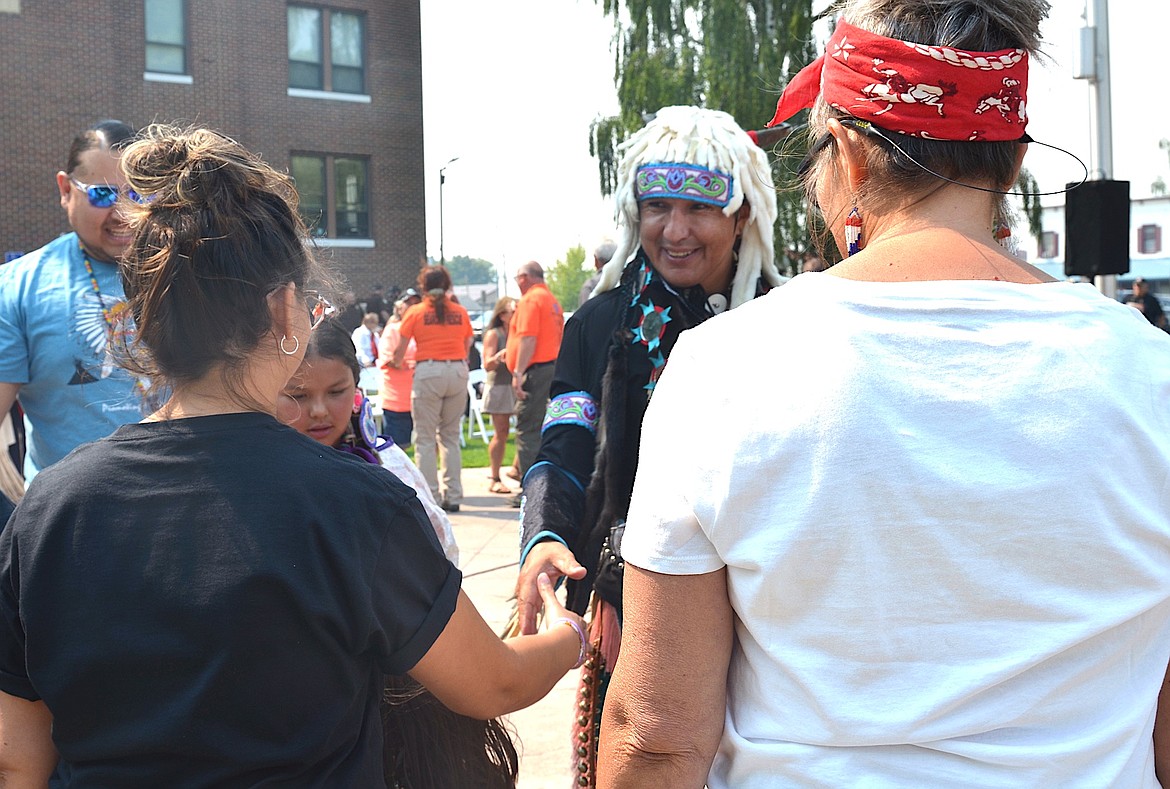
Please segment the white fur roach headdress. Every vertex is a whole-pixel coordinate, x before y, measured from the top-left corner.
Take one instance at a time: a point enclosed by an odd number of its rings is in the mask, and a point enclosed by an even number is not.
[[[639,216],[635,186],[639,168],[645,165],[662,163],[693,165],[731,177],[731,193],[722,209],[724,215],[733,216],[746,200],[751,210],[739,245],[738,259],[729,306],[735,307],[755,297],[758,277],[775,286],[785,281],[776,268],[773,251],[773,228],[777,215],[776,197],[767,153],[725,112],[689,106],[673,106],[660,109],[654,119],[621,146],[622,158],[619,166],[615,213],[620,235],[614,255],[604,267],[595,292],[602,292],[617,287],[625,266],[636,253],[640,244]]]

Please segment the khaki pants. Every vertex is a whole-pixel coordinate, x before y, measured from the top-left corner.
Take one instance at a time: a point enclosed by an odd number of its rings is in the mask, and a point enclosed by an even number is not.
[[[460,421],[467,406],[468,369],[465,360],[452,361],[418,361],[414,374],[411,403],[411,412],[414,423],[414,439],[416,461],[437,503],[460,504],[463,493],[461,483]],[[443,477],[440,486],[439,469]]]

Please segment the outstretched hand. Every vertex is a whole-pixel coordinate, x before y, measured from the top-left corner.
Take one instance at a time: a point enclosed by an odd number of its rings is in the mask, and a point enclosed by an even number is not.
[[[547,573],[542,572],[537,575],[537,586],[539,594],[544,606],[546,627],[552,627],[551,623],[559,619],[568,619],[574,621],[584,632],[585,624],[584,619],[580,616],[564,607],[557,596],[554,586]]]
[[[548,540],[537,544],[530,550],[520,570],[515,590],[521,634],[526,635],[535,633],[538,612],[546,610],[546,619],[561,616],[576,616],[562,606],[551,589],[562,576],[578,580],[585,576],[586,568],[578,563],[570,550],[561,543],[553,540]],[[538,578],[542,575],[548,576],[549,584],[549,596],[540,588]],[[555,608],[549,602],[550,596]]]

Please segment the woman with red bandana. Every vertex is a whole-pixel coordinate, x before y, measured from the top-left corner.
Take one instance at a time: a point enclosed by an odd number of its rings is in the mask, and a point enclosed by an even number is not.
[[[1081,285],[1056,282],[1003,249],[1004,195],[1012,190],[1025,152],[1027,67],[1049,5],[1043,0],[849,0],[822,59],[793,79],[780,100],[774,124],[811,107],[803,184],[845,259],[825,272],[814,272],[680,338],[643,422],[639,469],[623,541],[625,637],[603,720],[599,786],[757,788],[780,786],[1156,786],[1167,778],[1159,695],[1170,654],[1170,366],[1147,363],[1170,355],[1170,341],[1126,308]],[[697,445],[694,402],[719,417]],[[749,338],[791,339],[770,343],[766,364]]]

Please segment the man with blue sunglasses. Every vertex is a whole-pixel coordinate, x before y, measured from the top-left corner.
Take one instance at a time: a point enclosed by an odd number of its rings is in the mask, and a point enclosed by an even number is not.
[[[139,199],[127,186],[119,165],[122,147],[135,136],[134,129],[121,122],[107,119],[75,137],[65,170],[55,175],[60,198],[72,231],[0,269],[0,415],[7,413],[18,397],[25,414],[27,452],[24,467],[26,481],[80,444],[106,436],[118,426],[142,419],[147,382],[139,381],[114,365],[110,339],[127,328],[120,318],[126,307],[117,262],[131,244],[132,232],[120,207],[126,199]]]

